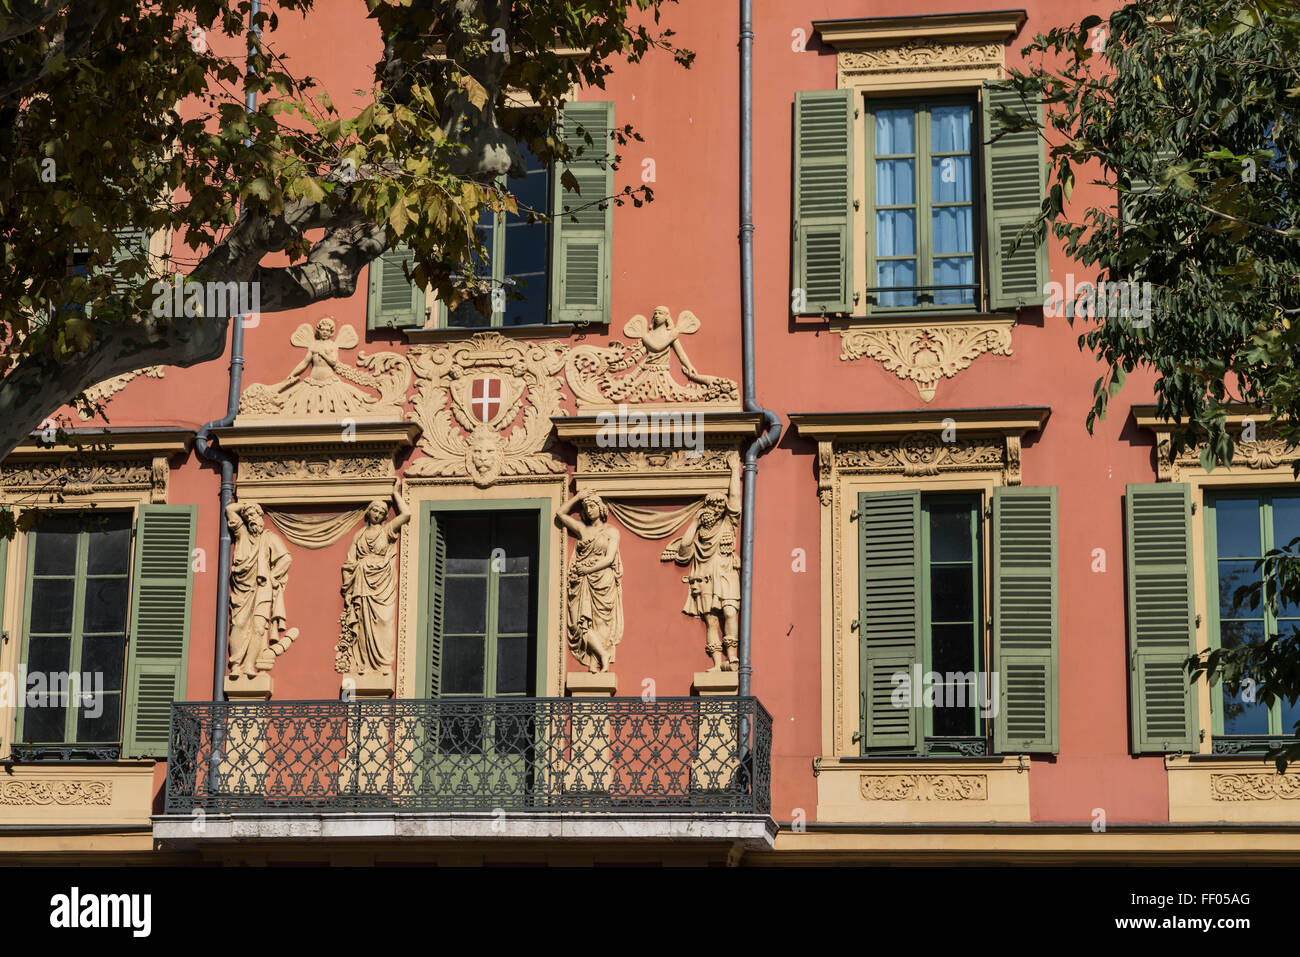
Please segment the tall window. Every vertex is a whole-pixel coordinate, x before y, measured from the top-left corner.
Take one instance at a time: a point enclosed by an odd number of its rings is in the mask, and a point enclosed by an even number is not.
[[[490,261],[478,273],[491,281],[488,294],[460,305],[448,315],[447,324],[454,327],[511,326],[547,323],[547,300],[549,289],[548,263],[550,238],[548,226],[539,219],[550,211],[551,171],[527,147],[520,144],[527,172],[523,180],[511,179],[507,185],[518,201],[520,213],[496,215],[489,210],[484,212],[478,227],[480,241],[489,253]]]
[[[1234,609],[1234,595],[1239,588],[1262,581],[1255,564],[1271,549],[1284,547],[1300,535],[1300,492],[1262,492],[1251,494],[1224,494],[1206,498],[1208,580],[1210,585],[1210,647],[1232,648],[1263,642],[1269,634],[1289,635],[1300,623],[1300,606],[1280,605],[1275,616],[1261,604],[1252,609],[1248,603]],[[1270,706],[1248,694],[1232,694],[1220,684],[1213,689],[1214,734],[1260,736],[1293,734],[1300,717],[1300,707],[1281,699]]]
[[[26,664],[28,683],[18,692],[26,695],[20,714],[18,733],[19,745],[74,747],[78,750],[101,750],[120,745],[130,579],[131,519],[126,513],[46,519],[29,535],[27,608],[22,661]]]
[[[926,738],[983,737],[984,727],[977,701],[980,690],[977,673],[983,659],[983,633],[981,612],[980,505],[978,498],[966,496],[923,495],[921,499],[922,592],[923,610],[923,664],[940,679],[935,685],[935,706],[923,708]]]
[[[975,259],[974,102],[945,99],[929,101],[868,101],[867,144],[868,167],[867,180],[872,236],[868,242],[868,308],[883,309],[974,306],[978,289]]]

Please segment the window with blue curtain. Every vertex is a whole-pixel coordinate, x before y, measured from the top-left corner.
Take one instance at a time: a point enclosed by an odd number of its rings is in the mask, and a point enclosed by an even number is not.
[[[905,100],[868,100],[867,187],[871,218],[867,246],[869,283],[867,303],[869,311],[975,308],[977,295],[975,197],[977,193],[974,123],[976,115],[974,100],[945,98],[927,101]]]

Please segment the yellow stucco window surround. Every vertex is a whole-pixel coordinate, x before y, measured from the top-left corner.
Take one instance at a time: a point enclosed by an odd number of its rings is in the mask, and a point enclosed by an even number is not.
[[[851,517],[860,492],[918,489],[928,492],[976,492],[987,506],[997,486],[1020,485],[1021,437],[1042,428],[1051,411],[1037,406],[964,410],[934,410],[876,413],[811,413],[790,415],[800,437],[818,443],[817,473],[820,508],[822,755],[813,760],[818,790],[818,822],[1029,821],[1028,759],[1016,754],[983,758],[863,758],[854,734],[860,728],[859,637],[852,624],[857,617],[858,574],[857,535]],[[985,534],[983,564],[988,568],[988,538]],[[985,608],[988,601],[988,575],[983,580]]]

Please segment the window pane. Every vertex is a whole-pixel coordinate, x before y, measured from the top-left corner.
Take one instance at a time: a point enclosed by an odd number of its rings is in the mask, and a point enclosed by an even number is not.
[[[971,257],[937,259],[934,266],[935,285],[971,285],[971,289],[934,290],[934,303],[945,305],[974,304],[974,261]]]
[[[878,210],[877,215],[877,255],[881,257],[914,255],[916,251],[915,226],[915,210]]]
[[[128,516],[113,516],[101,529],[89,533],[87,571],[91,575],[125,575],[129,570],[131,532]]]
[[[26,663],[29,675],[41,674],[47,682],[50,674],[62,674],[68,672],[71,644],[71,639],[67,637],[38,637],[30,638]]]
[[[964,684],[960,686],[945,686],[942,690],[942,696],[937,699],[937,705],[933,710],[933,733],[937,736],[971,736],[976,734],[975,708],[971,707],[948,707],[945,702],[972,701],[975,690],[972,686]]]
[[[66,634],[71,633],[75,579],[50,579],[36,578],[32,583],[32,595],[30,613],[30,634]]]
[[[31,743],[63,743],[65,736],[65,709],[52,703],[47,706],[25,706],[23,712],[23,741]]]
[[[901,159],[899,160],[876,160],[876,187],[875,202],[877,206],[906,205],[915,203],[914,172],[914,159]]]
[[[64,523],[46,522],[36,534],[33,574],[38,576],[43,575],[70,575],[75,574],[77,533]]]
[[[125,640],[119,636],[91,636],[83,639],[80,670],[84,673],[101,676],[102,688],[106,691],[121,691],[125,657]]]
[[[1252,610],[1248,598],[1240,608],[1234,610],[1234,595],[1238,588],[1259,581],[1259,574],[1254,570],[1254,561],[1219,561],[1218,566],[1219,598],[1219,612],[1221,618],[1251,618],[1262,617],[1262,601]]]
[[[1217,544],[1218,556],[1222,558],[1237,557],[1259,558],[1262,553],[1260,538],[1259,505],[1256,499],[1220,499],[1215,501]]]
[[[932,211],[932,251],[937,255],[971,252],[973,247],[972,212],[970,207],[941,207]],[[936,271],[942,266],[943,260],[937,260],[935,264]],[[936,285],[941,284],[936,274]]]
[[[444,582],[444,635],[483,635],[486,631],[487,579],[478,577],[448,577]]]
[[[914,286],[916,282],[915,260],[900,260],[877,263],[877,285],[881,287],[898,286]],[[910,306],[915,304],[916,297],[914,292],[879,292],[875,294],[879,305],[890,307]]]
[[[910,109],[888,109],[875,111],[875,155],[909,154],[914,152],[914,112]]]
[[[128,600],[128,578],[87,578],[85,585],[85,600],[83,624],[83,633],[121,633],[125,631]]]
[[[940,203],[961,202],[971,202],[971,158],[967,156],[948,157],[932,157],[931,162],[931,192],[932,202]]]
[[[496,694],[526,694],[529,690],[528,684],[529,642],[527,636],[507,637],[498,639],[496,687]]]
[[[1226,686],[1220,684],[1220,694],[1224,712],[1223,728],[1225,734],[1267,734],[1269,730],[1268,708],[1262,701],[1244,702],[1240,693],[1231,695]],[[1222,622],[1220,630],[1221,644],[1225,649],[1238,647],[1245,644],[1259,644],[1263,639],[1264,627],[1262,622],[1234,622]]]
[[[76,741],[81,742],[117,742],[119,737],[121,695],[117,694],[102,694],[89,701],[78,702]]]
[[[971,561],[973,553],[971,534],[971,507],[963,504],[928,504],[927,509],[929,515],[930,547],[930,560],[936,562]]]
[[[973,617],[972,572],[970,565],[951,565],[947,566],[932,566],[930,571],[931,583],[931,620],[936,623],[949,622],[970,622]]]
[[[1275,496],[1272,501],[1273,523],[1273,544],[1275,548],[1284,548],[1300,535],[1300,497],[1288,496]]]
[[[945,674],[951,672],[969,672],[975,669],[976,632],[972,624],[932,625],[931,658],[931,670]]]
[[[506,573],[530,572],[532,556],[536,553],[537,521],[535,514],[523,513],[506,513],[498,517],[495,545],[503,549],[505,556],[504,567],[497,569]]]
[[[484,639],[480,637],[449,637],[444,639],[444,653],[441,691],[445,694],[464,694],[479,695],[483,693],[483,683],[485,664]]]
[[[464,573],[486,575],[488,571],[489,553],[489,523],[487,515],[470,515],[466,516],[439,517],[439,522],[443,525],[446,542],[446,569],[449,574]]]
[[[968,152],[971,147],[971,107],[967,105],[945,105],[930,108],[931,128],[931,149],[935,152]]]
[[[498,584],[499,603],[498,610],[498,633],[503,634],[525,634],[530,631],[531,609],[530,576],[524,575],[502,577]]]

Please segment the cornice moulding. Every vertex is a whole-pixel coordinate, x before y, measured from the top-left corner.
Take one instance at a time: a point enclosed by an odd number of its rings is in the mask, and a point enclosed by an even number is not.
[[[385,446],[395,449],[412,447],[421,431],[418,423],[406,421],[374,422],[362,420],[349,427],[348,436],[338,422],[327,422],[315,424],[263,425],[220,428],[213,430],[223,448],[233,450],[265,449],[273,448]]]
[[[11,462],[19,460],[62,459],[71,454],[110,457],[147,457],[168,456],[186,451],[191,447],[195,434],[192,430],[139,428],[117,429],[92,428],[65,430],[66,434],[91,444],[103,442],[110,447],[103,450],[87,449],[67,444],[41,445],[37,433],[17,446],[4,461]]]
[[[1026,22],[1027,13],[1023,9],[985,12],[943,14],[923,16],[884,17],[813,21],[813,27],[824,42],[837,49],[853,49],[919,38],[971,41],[993,41],[1004,42],[1012,38]]]
[[[756,436],[762,421],[761,413],[733,411],[720,412],[681,406],[660,406],[652,408],[636,405],[628,405],[622,418],[614,409],[602,414],[571,416],[554,416],[551,420],[560,439],[579,446],[595,445],[603,430],[613,426],[620,432],[625,431],[625,424],[634,416],[645,416],[648,423],[652,416],[661,419],[665,416],[679,414],[684,417],[691,417],[706,440],[716,440]]]
[[[888,438],[913,433],[940,433],[953,426],[959,434],[979,433],[1023,436],[1027,432],[1041,430],[1051,413],[1051,408],[1026,406],[952,410],[924,409],[889,412],[844,412],[791,414],[789,418],[801,437],[815,440],[842,441]]]

